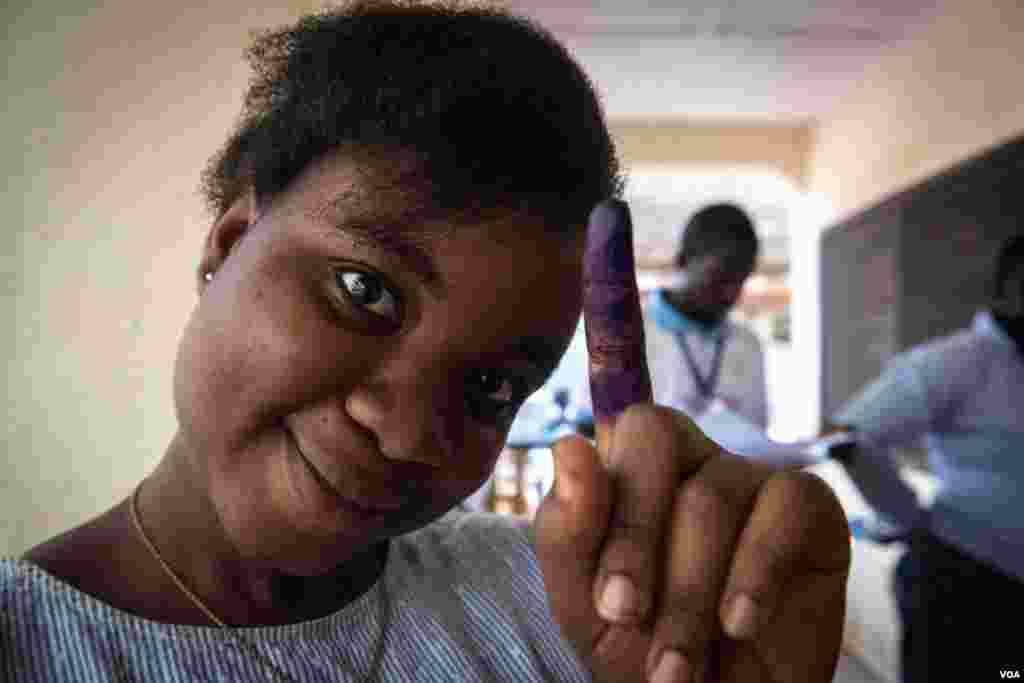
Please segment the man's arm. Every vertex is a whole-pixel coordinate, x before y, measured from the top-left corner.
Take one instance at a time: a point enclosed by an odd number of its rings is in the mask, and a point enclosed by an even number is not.
[[[844,465],[848,464],[856,454],[857,450],[856,442],[852,440],[854,437],[854,428],[849,425],[835,423],[826,419],[824,428],[820,433],[818,438],[823,440],[840,435],[848,435],[851,440],[843,440],[829,446],[827,454],[828,458]]]
[[[939,407],[932,384],[928,358],[924,354],[911,352],[895,359],[881,376],[867,386],[844,406],[827,424],[822,436],[843,432],[850,434],[851,440],[832,446],[829,455],[841,464],[869,504],[892,522],[909,529],[926,523],[926,510],[922,508],[916,494],[905,481],[891,455],[891,447],[915,442],[932,429]]]

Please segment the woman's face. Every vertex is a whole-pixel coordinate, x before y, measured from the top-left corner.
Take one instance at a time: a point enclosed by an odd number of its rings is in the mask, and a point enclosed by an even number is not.
[[[174,378],[180,448],[206,488],[230,539],[244,556],[279,561],[296,574],[326,571],[372,543],[417,528],[443,514],[479,487],[488,478],[519,403],[545,380],[572,336],[580,307],[582,238],[555,237],[538,222],[507,215],[474,225],[433,221],[406,223],[401,216],[408,206],[400,196],[367,197],[365,167],[339,154],[311,166],[262,217],[241,200],[210,230],[203,269],[216,269],[212,281],[204,287],[181,344]]]

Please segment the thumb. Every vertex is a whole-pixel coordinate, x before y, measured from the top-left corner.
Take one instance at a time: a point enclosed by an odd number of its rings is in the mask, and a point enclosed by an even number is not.
[[[601,631],[603,622],[596,612],[593,596],[593,587],[603,544],[610,520],[612,504],[612,487],[610,479],[601,462],[597,449],[581,436],[571,436],[559,440],[553,447],[555,478],[554,486],[538,509],[533,524],[535,546],[552,612],[564,635],[579,652],[590,653]]]

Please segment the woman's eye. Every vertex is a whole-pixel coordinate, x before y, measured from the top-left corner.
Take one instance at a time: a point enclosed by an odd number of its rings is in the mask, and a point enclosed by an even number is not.
[[[522,402],[526,397],[525,383],[518,377],[508,375],[499,370],[487,369],[475,371],[467,378],[466,398],[471,414],[478,420],[496,423],[510,423]]]
[[[381,278],[372,274],[353,270],[339,270],[336,274],[337,283],[350,303],[375,315],[390,320],[396,320],[399,314],[398,299],[383,282]]]

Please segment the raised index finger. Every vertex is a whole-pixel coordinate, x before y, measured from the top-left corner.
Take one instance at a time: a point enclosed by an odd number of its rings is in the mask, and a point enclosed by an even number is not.
[[[651,384],[646,360],[643,325],[634,261],[631,218],[627,204],[617,199],[607,199],[598,204],[590,214],[584,260],[584,318],[589,364],[589,376],[598,449],[604,459],[608,457],[611,433],[615,418],[631,404],[652,402]]]

